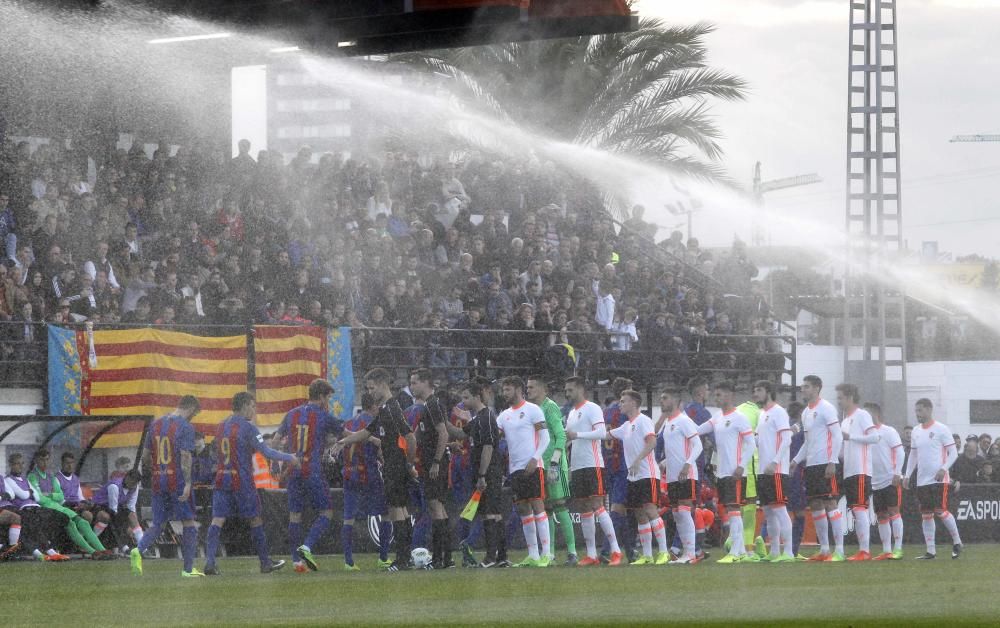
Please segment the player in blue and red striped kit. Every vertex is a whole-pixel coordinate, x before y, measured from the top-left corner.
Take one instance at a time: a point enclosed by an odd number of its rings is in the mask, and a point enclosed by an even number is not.
[[[343,423],[328,411],[334,390],[325,380],[315,379],[309,386],[309,402],[289,411],[275,434],[279,437],[287,439],[286,450],[300,458],[302,466],[290,472],[287,487],[289,518],[288,535],[295,572],[302,573],[308,569],[316,571],[318,567],[311,550],[317,543],[330,524],[333,514],[329,485],[323,472],[323,461],[329,435],[333,434],[339,437],[343,430]],[[302,539],[302,511],[306,500],[318,514],[303,544]]]
[[[200,411],[200,404],[194,396],[186,395],[181,398],[175,411],[157,419],[149,426],[143,446],[142,460],[144,468],[152,472],[152,493],[153,523],[130,553],[132,572],[138,575],[142,575],[142,555],[159,537],[163,525],[170,520],[180,520],[183,526],[181,551],[184,563],[182,577],[197,577],[205,575],[193,567],[197,542],[197,531],[191,494],[192,486],[192,458],[195,431],[190,422]]]
[[[379,516],[379,567],[386,568],[391,564],[388,558],[392,528],[388,518],[379,458],[379,438],[370,436],[368,442],[350,444],[341,451],[342,462],[344,506],[342,534],[341,538],[346,571],[360,571],[353,558],[353,536],[354,524],[357,517]],[[365,392],[361,399],[361,412],[344,424],[345,429],[350,432],[356,432],[368,427],[378,410],[377,398]]]
[[[253,455],[257,450],[270,460],[279,460],[289,463],[293,469],[302,465],[297,457],[276,451],[266,445],[260,431],[250,422],[256,417],[256,402],[250,392],[241,392],[234,395],[232,402],[233,415],[227,418],[218,428],[215,442],[217,446],[217,461],[212,500],[212,522],[207,534],[205,575],[220,575],[215,563],[222,527],[229,516],[237,516],[250,520],[250,532],[260,560],[261,573],[272,573],[285,565],[283,560],[274,561],[270,559],[261,514],[261,505],[253,479]]]

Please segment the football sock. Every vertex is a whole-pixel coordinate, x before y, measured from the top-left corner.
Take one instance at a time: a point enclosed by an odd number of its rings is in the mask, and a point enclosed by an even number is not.
[[[633,510],[627,510],[626,515],[627,523],[624,529],[624,532],[626,536],[625,543],[622,544],[626,551],[634,554],[636,547],[637,540],[636,535],[636,531],[639,523]]]
[[[555,513],[558,518],[566,545],[568,554],[577,554],[576,541],[573,521],[567,508],[564,506],[556,509]]]
[[[488,519],[483,523],[486,548],[484,562],[496,562],[497,531],[493,519]]]
[[[888,519],[882,518],[878,522],[879,535],[882,542],[882,553],[890,553],[892,550],[892,532],[890,523]]]
[[[949,511],[945,511],[937,515],[944,525],[951,537],[953,544],[961,544],[961,540],[956,522],[954,517]]]
[[[547,518],[549,539],[549,546],[550,550],[556,546],[556,527],[557,519],[554,512],[547,510],[545,514]],[[543,556],[548,555],[548,550],[542,553]]]
[[[106,549],[98,537],[89,523],[81,517],[79,517],[75,520],[77,526],[81,533],[90,545],[97,551],[105,551]],[[135,540],[136,546],[142,537],[141,528],[137,527],[139,531],[139,537]]]
[[[581,526],[586,548],[586,556],[592,558],[597,558],[596,541],[596,529],[593,512],[580,512],[581,520]]]
[[[690,508],[686,506],[682,506],[673,512],[673,518],[681,540],[684,554],[693,556],[696,550],[695,544],[696,534],[694,521],[692,517]]]
[[[214,524],[210,526],[206,536],[206,566],[210,567],[214,567],[219,544],[220,543],[221,527]]]
[[[795,514],[792,525],[792,548],[795,555],[799,554],[801,543],[805,528],[805,515],[801,512]]]
[[[522,528],[528,551],[528,558],[535,560],[539,559],[538,537],[536,526],[536,518],[532,513],[521,518],[522,524]]]
[[[155,541],[159,536],[161,531],[161,527],[154,524],[145,533],[137,546],[140,552],[141,553],[146,551]]]
[[[288,527],[288,540],[290,548],[290,553],[293,563],[299,561],[300,557],[298,552],[298,548],[302,543],[302,526],[301,522],[291,522],[290,520]]]
[[[422,547],[426,547],[427,535],[431,525],[431,520],[429,515],[425,510],[417,515],[415,523],[411,527],[411,548]]]
[[[345,524],[341,527],[341,542],[345,563],[349,565],[354,565],[353,554],[353,524]]]
[[[829,538],[829,520],[825,510],[812,511],[812,515],[817,539],[820,545],[820,552],[827,555],[830,551]]]
[[[855,534],[857,538],[859,547],[859,551],[870,552],[870,534],[871,528],[869,515],[867,507],[858,507],[853,510],[855,521]]]
[[[662,518],[658,517],[655,521],[650,522],[651,530],[656,539],[659,552],[664,553],[668,552],[669,548],[667,542],[665,525]]]
[[[754,544],[756,529],[756,522],[757,506],[754,504],[744,504],[741,509],[741,516],[742,520],[741,525],[744,547],[751,546]]]
[[[498,561],[507,560],[507,539],[504,528],[504,523],[500,520],[492,520],[492,524],[494,528],[495,538],[497,545],[497,550],[496,557]]]
[[[67,533],[75,545],[82,551],[87,554],[92,554],[97,550],[90,545],[82,535],[76,520],[72,520],[64,527]],[[86,523],[82,518],[78,519],[86,524]]]
[[[643,556],[650,557],[652,556],[652,532],[650,524],[647,522],[638,524],[637,529],[642,549]]]
[[[262,567],[267,567],[270,563],[270,561],[266,538],[263,525],[251,527],[250,534],[254,544]]]
[[[615,538],[621,546],[628,547],[627,520],[626,516],[623,514],[612,510],[609,514],[614,530]],[[608,543],[609,552],[610,550],[610,543]]]
[[[892,529],[894,548],[894,550],[901,550],[903,542],[903,522],[901,514],[897,513],[890,518],[890,524]]]
[[[595,520],[600,525],[605,537],[605,545],[610,553],[616,553],[621,552],[617,539],[616,531],[611,514],[610,514],[602,507],[595,512]]]
[[[197,528],[193,526],[184,526],[182,533],[182,540],[181,549],[183,560],[183,568],[185,572],[189,572],[193,569],[194,561],[197,549]]]
[[[330,520],[328,517],[320,515],[313,523],[308,533],[304,543],[309,548],[317,547],[324,532],[326,531],[330,524]]]
[[[395,533],[394,541],[396,552],[396,561],[403,563],[408,563],[410,559],[410,554],[413,537],[413,527],[408,517],[400,521],[393,522]]]
[[[21,525],[13,524],[8,527],[8,545],[12,546],[18,543],[20,537],[21,529]]]
[[[792,522],[786,507],[782,505],[774,509],[780,530],[774,533],[780,535],[782,548],[785,554],[794,557],[792,533]]]
[[[108,524],[103,522],[97,522],[93,524],[93,529],[96,535],[100,536],[108,526]]]
[[[549,556],[551,553],[551,530],[547,513],[543,512],[535,516],[535,523],[537,532],[539,539],[539,550],[540,556]]]
[[[455,532],[456,536],[465,544],[470,535],[472,527],[472,522],[460,517],[456,525]],[[462,503],[467,503],[468,499],[459,502]],[[478,521],[477,517],[476,521]]]
[[[922,514],[922,529],[924,536],[927,552],[931,554],[936,554],[936,540],[935,542],[936,527],[933,514]]]
[[[382,519],[379,523],[379,554],[380,560],[384,561],[388,559],[389,550],[390,548],[390,539],[392,535],[392,523],[386,519]]]
[[[843,516],[840,510],[836,510],[827,514],[830,525],[831,531],[834,537],[835,551],[842,554],[844,550],[844,521]]]
[[[767,535],[765,538],[769,541],[771,558],[780,556],[780,526],[777,519],[777,514],[775,508],[767,505],[764,509],[765,513]],[[761,534],[764,535],[763,528]]]
[[[741,555],[745,553],[745,546],[743,543],[743,522],[739,511],[731,511],[729,516],[730,532],[730,539],[731,543],[730,554],[737,555]]]
[[[143,535],[143,531],[141,526],[136,526],[130,530],[130,532],[136,545],[140,542]],[[92,536],[93,532],[88,523],[87,527],[88,531]],[[97,541],[98,545],[100,543],[94,535],[94,541]]]

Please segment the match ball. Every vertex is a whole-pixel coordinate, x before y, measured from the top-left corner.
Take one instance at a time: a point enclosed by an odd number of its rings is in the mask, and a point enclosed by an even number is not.
[[[411,559],[415,568],[423,568],[430,564],[432,557],[431,553],[425,548],[414,548],[411,553]]]

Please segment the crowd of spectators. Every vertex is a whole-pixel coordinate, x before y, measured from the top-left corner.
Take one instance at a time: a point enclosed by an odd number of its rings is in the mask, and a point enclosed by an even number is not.
[[[493,159],[473,153],[456,161],[406,151],[347,159],[328,153],[317,157],[305,146],[287,163],[279,152],[261,150],[252,158],[250,142],[243,140],[235,159],[201,144],[174,149],[161,141],[150,158],[139,143],[92,154],[54,142],[36,146],[6,141],[0,150],[0,238],[7,252],[0,268],[0,321],[25,322],[8,326],[8,340],[29,340],[33,321],[153,324],[308,324],[378,328],[533,330],[553,332],[606,332],[606,339],[579,341],[621,351],[641,347],[691,352],[707,336],[772,331],[769,307],[753,281],[757,272],[740,241],[719,258],[676,231],[658,244],[638,205],[622,225],[610,219],[598,191],[547,163]]]

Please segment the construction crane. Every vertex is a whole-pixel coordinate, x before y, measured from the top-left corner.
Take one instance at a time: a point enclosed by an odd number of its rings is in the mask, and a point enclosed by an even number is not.
[[[984,142],[1000,142],[1000,134],[976,134],[974,135],[957,135],[951,138],[950,143],[964,142],[973,142],[977,143]]]
[[[764,194],[773,191],[809,185],[822,182],[822,178],[816,174],[808,174],[766,181],[761,181],[761,162],[757,162],[754,167],[753,186],[753,197],[755,202],[760,209],[752,231],[752,245],[759,246],[766,244],[766,213],[764,209]]]

